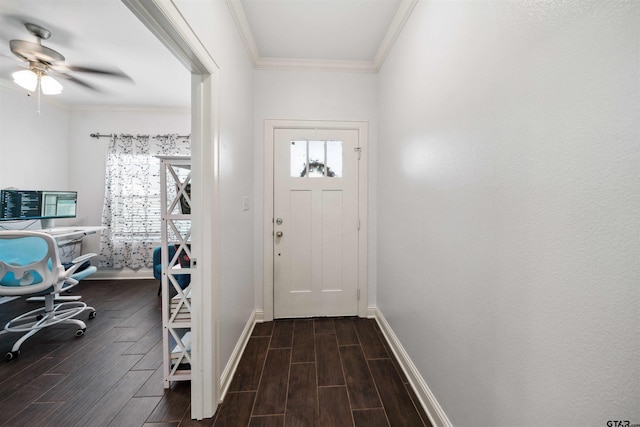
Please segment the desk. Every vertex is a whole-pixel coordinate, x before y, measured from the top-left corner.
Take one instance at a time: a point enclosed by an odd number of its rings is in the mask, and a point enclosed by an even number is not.
[[[104,228],[103,226],[73,226],[69,227],[59,227],[37,230],[33,230],[46,233],[54,237],[57,241],[78,239],[88,235],[96,233]]]

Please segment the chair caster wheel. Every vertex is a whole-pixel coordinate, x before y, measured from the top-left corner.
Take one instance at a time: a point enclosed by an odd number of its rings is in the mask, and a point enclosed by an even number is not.
[[[11,351],[7,353],[6,352],[5,359],[8,361],[15,359],[20,355],[20,351],[18,350],[16,351]]]
[[[90,313],[88,318],[90,319],[94,319],[97,315],[96,311],[93,311]]]
[[[84,329],[78,329],[75,334],[78,337],[83,336],[86,330],[86,328],[82,328]]]

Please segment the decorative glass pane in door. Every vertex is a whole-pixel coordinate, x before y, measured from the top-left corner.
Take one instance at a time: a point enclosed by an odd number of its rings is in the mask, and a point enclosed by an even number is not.
[[[330,177],[342,177],[343,161],[343,145],[342,141],[327,140],[296,140],[291,141],[290,156],[290,177],[309,177],[313,178]]]

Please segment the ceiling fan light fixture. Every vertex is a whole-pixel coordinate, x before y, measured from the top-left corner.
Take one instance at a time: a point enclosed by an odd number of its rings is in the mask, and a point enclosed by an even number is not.
[[[31,92],[33,92],[36,90],[38,83],[38,75],[30,70],[24,70],[18,71],[13,73],[12,76],[14,80],[14,83]]]
[[[15,83],[27,90],[31,92],[37,91],[38,87],[38,79],[40,82],[40,88],[42,93],[46,95],[54,95],[62,93],[63,86],[53,78],[47,75],[39,74],[31,70],[22,70],[12,74]]]
[[[53,78],[47,75],[40,76],[41,89],[43,94],[48,95],[56,95],[62,93],[63,86],[57,81]]]

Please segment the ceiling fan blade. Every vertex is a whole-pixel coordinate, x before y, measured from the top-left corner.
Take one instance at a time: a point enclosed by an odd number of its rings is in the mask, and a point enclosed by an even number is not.
[[[25,61],[22,60],[13,54],[11,53],[1,52],[0,54],[0,58],[4,58],[9,59],[18,63],[26,64]]]
[[[102,92],[102,90],[95,86],[85,81],[69,75],[64,73],[57,73],[56,75],[60,77],[64,78],[74,83],[84,87],[91,90],[98,92]]]
[[[57,65],[50,67],[56,71],[61,71],[80,72],[96,74],[121,78],[132,80],[127,74],[117,69],[98,68],[90,67],[78,66],[63,64],[65,65]]]

